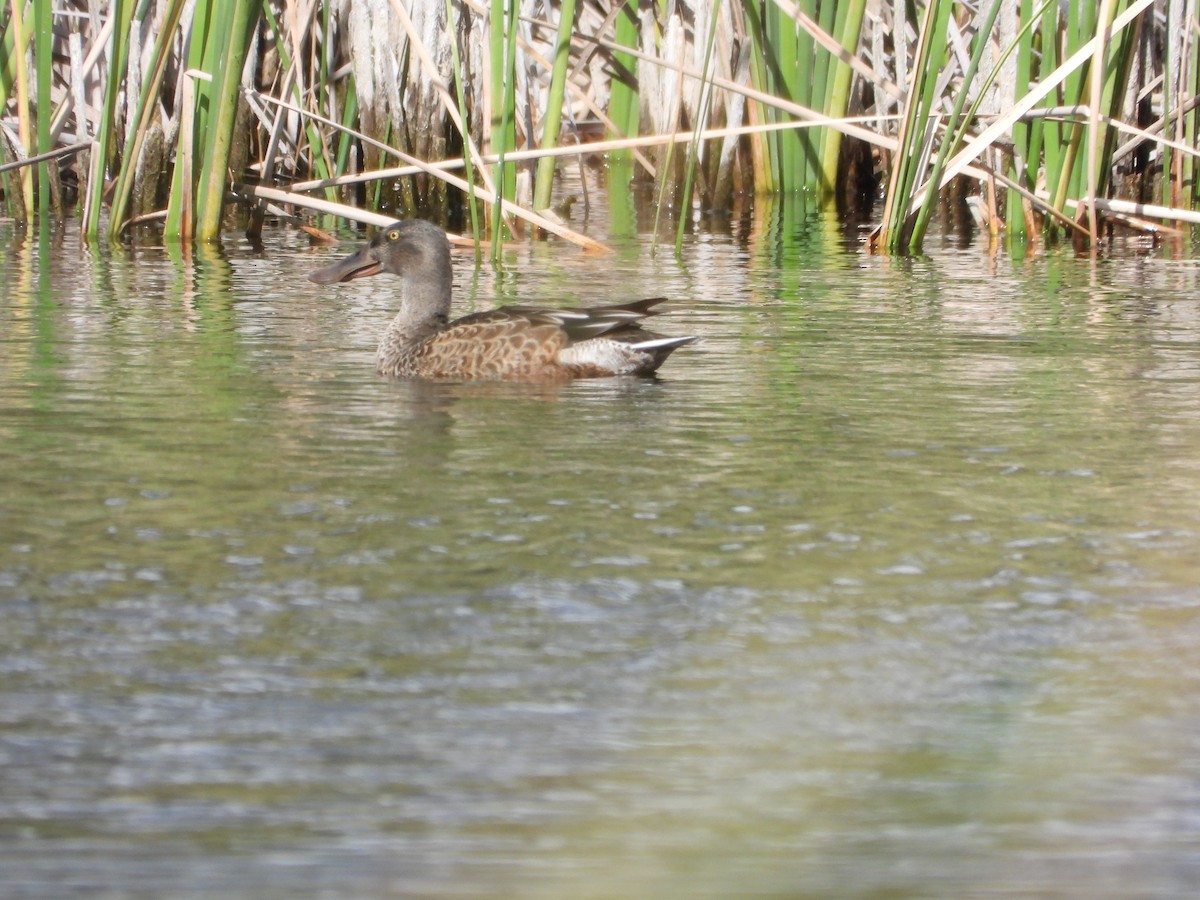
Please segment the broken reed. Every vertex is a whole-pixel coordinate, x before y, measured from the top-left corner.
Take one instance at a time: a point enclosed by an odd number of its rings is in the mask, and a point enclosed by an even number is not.
[[[384,0],[285,6],[278,0],[109,0],[93,18],[82,0],[55,9],[49,0],[13,1],[0,14],[0,102],[4,110],[2,191],[10,213],[25,220],[61,204],[55,178],[60,164],[43,156],[62,146],[79,190],[85,233],[98,237],[107,205],[107,233],[114,238],[137,216],[159,213],[168,238],[213,240],[232,192],[262,217],[266,198],[366,221],[378,220],[361,207],[428,213],[459,197],[478,241],[489,230],[495,242],[519,220],[586,245],[590,241],[542,212],[551,204],[555,164],[595,121],[614,142],[610,182],[619,201],[636,173],[657,183],[659,215],[673,217],[680,236],[700,209],[730,202],[733,191],[799,194],[826,208],[843,198],[849,161],[875,160],[884,200],[874,246],[889,253],[919,250],[943,187],[959,175],[975,181],[991,219],[1013,241],[1053,240],[1068,234],[1095,244],[1101,214],[1147,228],[1134,213],[1195,220],[1199,21],[1194,0],[880,0],[592,0],[446,0],[442,3]],[[465,179],[439,159],[460,153]],[[408,167],[398,179],[393,161]]]

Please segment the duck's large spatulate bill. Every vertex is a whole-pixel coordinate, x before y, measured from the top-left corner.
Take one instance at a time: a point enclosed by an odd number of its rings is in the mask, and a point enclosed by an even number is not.
[[[311,272],[308,277],[310,281],[320,284],[330,284],[340,282],[346,282],[357,278],[373,276],[380,273],[381,269],[380,261],[370,251],[369,247],[361,251],[343,259]]]

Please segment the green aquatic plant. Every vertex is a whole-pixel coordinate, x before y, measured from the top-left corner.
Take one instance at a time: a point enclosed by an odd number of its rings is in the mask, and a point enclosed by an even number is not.
[[[541,148],[546,149],[556,147],[562,120],[562,109],[569,61],[570,37],[574,27],[575,11],[575,0],[562,0],[559,12],[559,25],[554,47],[553,64],[542,123]],[[533,206],[536,211],[549,208],[554,175],[555,159],[549,155],[539,160],[533,194]]]
[[[110,206],[109,231],[113,237],[119,236],[124,224],[125,217],[142,156],[141,151],[151,128],[151,119],[154,114],[166,69],[170,62],[169,50],[184,9],[186,0],[169,0],[157,38],[151,54],[151,62],[138,95],[138,103],[125,155],[133,163],[120,166]]]
[[[595,244],[566,220],[552,221],[537,211],[553,206],[562,181],[553,177],[559,155],[611,155],[607,178],[625,203],[635,164],[657,182],[656,215],[673,221],[677,238],[702,209],[773,193],[804,193],[816,208],[849,202],[851,173],[865,184],[861,211],[879,218],[878,249],[897,253],[918,252],[953,179],[965,179],[955,193],[978,192],[1014,244],[1076,236],[1097,247],[1112,222],[1148,230],[1150,216],[1186,220],[1200,199],[1196,169],[1200,82],[1200,18],[1193,0],[751,0],[743,4],[622,0],[449,0],[419,7],[411,0],[368,0],[349,6],[322,2],[292,11],[273,0],[97,0],[100,17],[65,15],[46,0],[29,0],[0,10],[0,102],[11,125],[0,139],[4,201],[21,218],[55,215],[57,169],[78,183],[85,234],[96,239],[107,207],[107,235],[125,235],[127,225],[157,214],[168,240],[215,239],[235,198],[260,229],[268,191],[278,214],[316,206],[301,193],[320,192],[325,210],[370,207],[359,216],[414,213],[468,221],[478,246],[490,237],[495,258],[518,218],[586,247]],[[577,125],[583,146],[561,147],[560,131]],[[594,126],[618,143],[588,145]],[[624,213],[622,231],[639,227]]]
[[[499,253],[503,204],[500,200],[514,201],[516,192],[516,167],[510,162],[506,162],[506,156],[516,149],[516,130],[517,0],[492,0],[488,22],[489,28],[491,69],[490,91],[491,115],[490,152],[497,157],[493,177],[496,188],[496,196],[492,203],[491,231],[493,236],[492,254],[495,259]]]
[[[918,36],[912,84],[908,94],[886,197],[879,241],[881,246],[893,253],[915,249],[908,226],[910,203],[919,194],[918,187],[925,166],[930,156],[936,131],[937,105],[941,99],[935,92],[946,54],[946,31],[953,5],[952,0],[932,0],[926,6]]]
[[[129,51],[129,32],[134,10],[133,0],[114,0],[111,12],[114,22],[108,56],[109,66],[104,95],[104,103],[91,160],[92,169],[88,179],[89,199],[85,206],[84,234],[91,240],[99,236],[106,173],[118,163],[127,165],[133,163],[118,156],[118,131],[123,93],[126,62]]]

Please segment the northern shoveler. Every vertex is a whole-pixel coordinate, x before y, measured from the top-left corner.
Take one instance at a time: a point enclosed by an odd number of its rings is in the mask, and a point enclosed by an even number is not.
[[[309,274],[310,280],[320,284],[342,282],[386,272],[401,277],[401,308],[381,339],[377,355],[378,371],[385,376],[457,380],[558,380],[653,373],[675,349],[698,340],[695,336],[660,338],[639,330],[639,320],[658,313],[652,308],[666,299],[660,297],[613,305],[574,309],[510,306],[449,321],[452,281],[450,250],[445,231],[424,220],[397,221],[381,231],[367,246],[353,255]]]

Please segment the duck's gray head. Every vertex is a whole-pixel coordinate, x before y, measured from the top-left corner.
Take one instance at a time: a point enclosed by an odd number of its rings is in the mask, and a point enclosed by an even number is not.
[[[362,249],[353,255],[312,272],[308,277],[311,281],[321,284],[344,282],[385,272],[403,277],[410,284],[449,290],[450,268],[449,242],[443,229],[427,221],[415,219],[395,222],[383,229]]]

